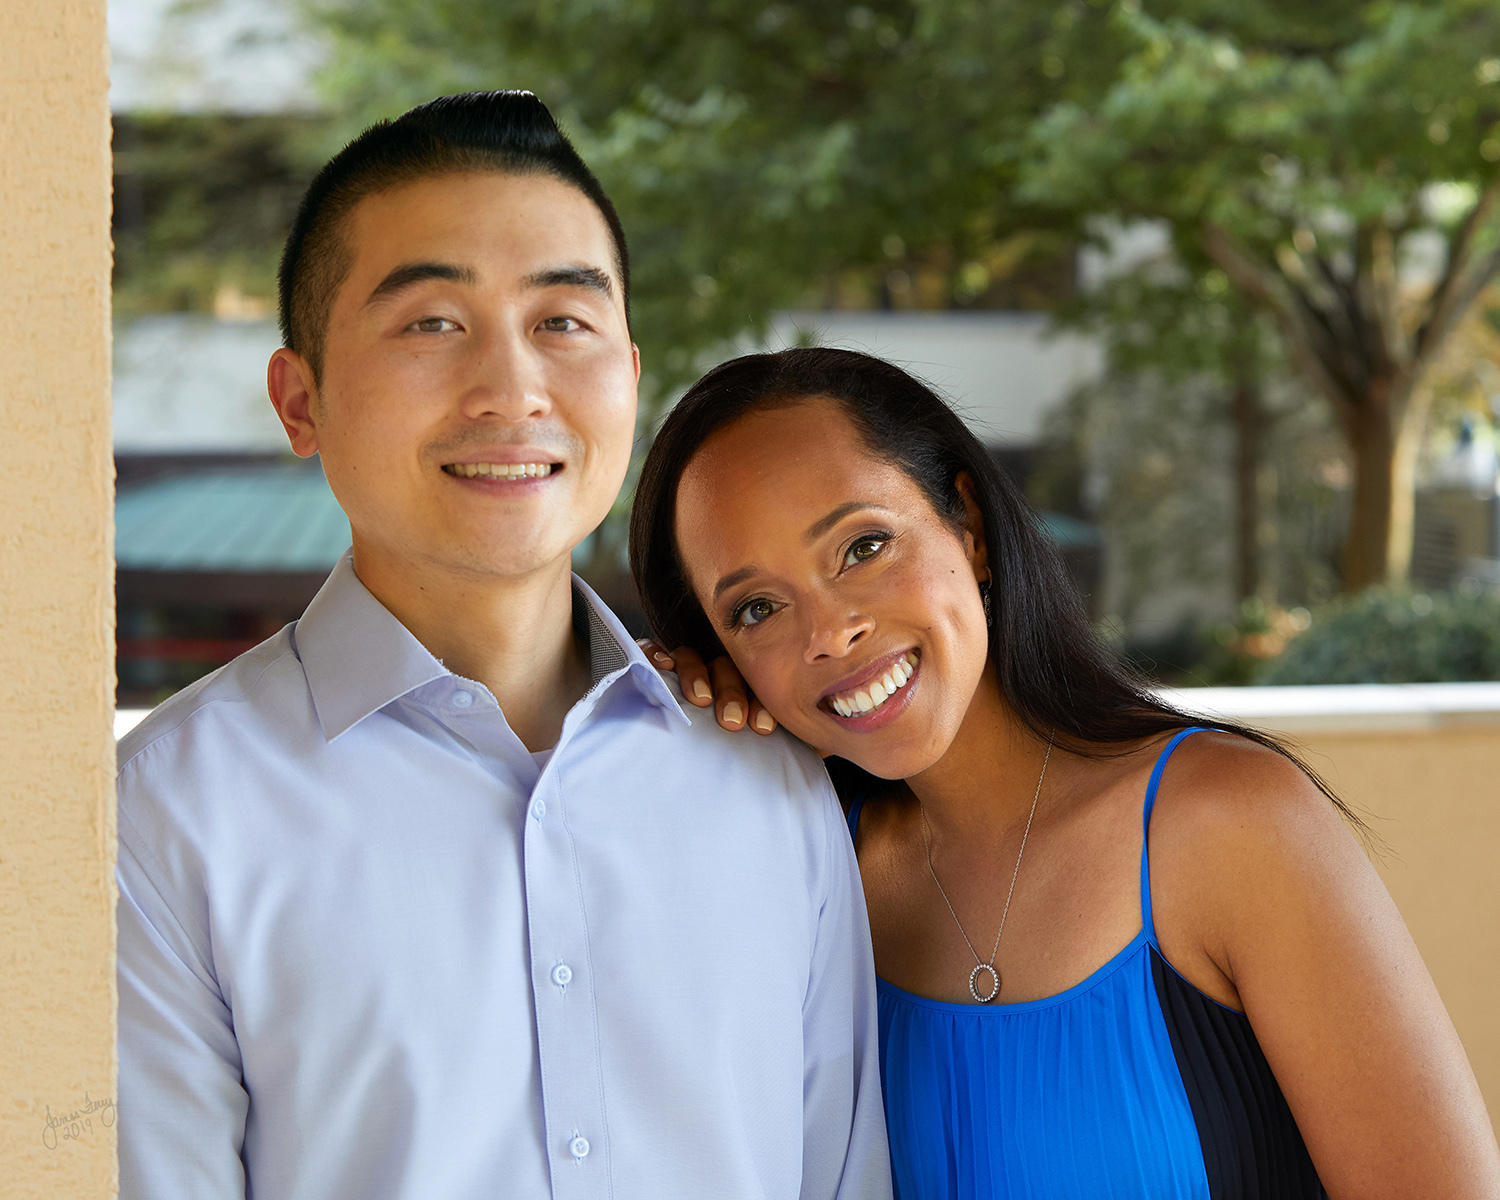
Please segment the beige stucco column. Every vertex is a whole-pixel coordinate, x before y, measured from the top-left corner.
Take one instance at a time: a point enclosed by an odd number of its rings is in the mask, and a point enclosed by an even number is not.
[[[9,1200],[101,1200],[116,1193],[114,907],[112,475],[109,383],[110,177],[105,0],[0,0],[0,1192]]]

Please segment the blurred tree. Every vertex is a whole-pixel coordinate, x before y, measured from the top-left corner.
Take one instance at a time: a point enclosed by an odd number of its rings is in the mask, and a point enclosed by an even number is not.
[[[1012,196],[1029,125],[1054,99],[1088,95],[1093,84],[1059,77],[1065,54],[1111,63],[1128,47],[1108,12],[1081,2],[1059,6],[1030,0],[765,3],[759,0],[511,0],[502,6],[462,0],[303,0],[313,23],[331,35],[334,53],[324,82],[353,127],[449,89],[530,86],[557,111],[623,210],[638,265],[636,326],[659,397],[694,375],[700,350],[757,329],[778,308],[809,302],[848,306],[1053,306],[1071,291],[1072,223],[1069,214],[1018,211]]]
[[[1058,75],[1065,52],[1109,61],[1123,34],[1105,11],[1081,2],[1058,6],[1027,0],[767,3],[761,0],[425,0],[302,0],[311,22],[329,36],[333,52],[323,83],[351,129],[447,90],[530,87],[554,109],[615,200],[632,239],[635,335],[643,350],[642,424],[649,433],[672,394],[702,371],[705,355],[763,330],[773,312],[802,304],[841,307],[1053,306],[1072,291],[1073,223],[1068,213],[1018,211],[1012,197],[1029,124],[1053,100],[1090,89]],[[618,553],[619,521],[595,539],[596,557]]]
[[[215,311],[230,317],[268,316],[274,311],[276,266],[280,248],[300,196],[318,166],[317,150],[327,120],[298,115],[168,114],[117,114],[114,119],[113,301],[117,317],[155,311]]]
[[[300,0],[334,49],[323,82],[352,127],[447,90],[529,85],[557,109],[621,206],[637,252],[636,331],[648,361],[645,416],[697,370],[704,350],[760,327],[773,310],[814,299],[848,305],[1055,304],[1067,295],[1067,250],[1099,214],[1167,221],[1180,254],[1209,257],[1242,301],[1273,315],[1288,359],[1337,415],[1355,468],[1342,582],[1349,588],[1404,576],[1410,556],[1413,464],[1430,396],[1423,376],[1479,290],[1499,270],[1500,0],[1151,0],[1147,14],[1138,0],[800,0],[506,0]],[[1249,387],[1240,390],[1242,428],[1257,420]]]
[[[1410,560],[1415,462],[1430,399],[1424,376],[1481,290],[1500,270],[1500,9],[1495,0],[1431,0],[1427,3],[1308,3],[1304,0],[1160,0],[1146,14],[1135,0],[1123,0],[1112,11],[1132,47],[1093,98],[1064,100],[1036,122],[1019,196],[1024,201],[1074,212],[1168,221],[1181,253],[1207,255],[1239,294],[1276,318],[1295,368],[1337,414],[1353,463],[1353,492],[1342,578],[1346,589],[1405,579]],[[1069,59],[1066,72],[1093,70],[1093,63]]]

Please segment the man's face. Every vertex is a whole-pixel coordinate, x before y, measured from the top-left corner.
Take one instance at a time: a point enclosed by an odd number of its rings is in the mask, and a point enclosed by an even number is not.
[[[580,191],[551,177],[481,173],[438,176],[365,198],[351,213],[343,233],[354,262],[335,299],[326,336],[321,387],[310,405],[311,436],[292,440],[299,453],[320,452],[329,483],[352,522],[356,563],[389,571],[429,570],[448,577],[520,577],[558,565],[606,516],[624,479],[634,434],[638,356],[630,341],[609,229],[596,207]]]

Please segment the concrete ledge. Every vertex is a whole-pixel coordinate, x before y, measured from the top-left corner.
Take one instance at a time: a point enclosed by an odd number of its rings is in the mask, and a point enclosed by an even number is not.
[[[1500,682],[1487,682],[1250,687],[1160,688],[1162,698],[1190,713],[1234,721],[1271,731],[1298,735],[1306,733],[1375,733],[1393,730],[1423,730],[1475,724],[1500,724]]]

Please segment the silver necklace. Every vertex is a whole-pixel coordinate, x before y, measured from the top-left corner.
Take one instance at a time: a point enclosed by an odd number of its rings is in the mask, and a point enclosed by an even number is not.
[[[1055,735],[1055,728],[1049,736],[1048,746],[1019,849],[999,927],[989,960],[982,961],[966,933],[937,875],[932,863],[929,828],[924,806],[919,801],[925,853],[929,871],[976,963],[968,981],[969,989],[976,1003],[987,1004],[998,998],[1001,988],[1001,977],[994,964],[1010,907],[1019,870],[1050,758]],[[980,996],[976,981],[981,973],[989,974],[991,986],[987,995]]]

